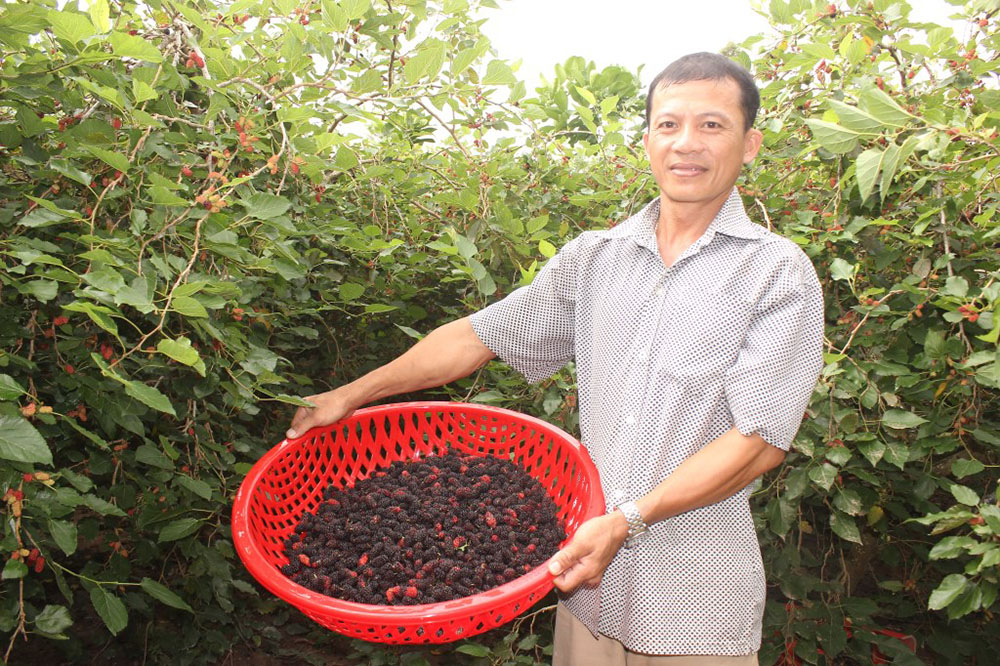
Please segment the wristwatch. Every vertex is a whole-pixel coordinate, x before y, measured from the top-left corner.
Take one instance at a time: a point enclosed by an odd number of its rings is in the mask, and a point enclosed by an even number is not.
[[[634,501],[628,501],[618,505],[616,509],[622,512],[628,523],[628,532],[626,540],[624,544],[625,548],[631,548],[641,543],[645,538],[649,530],[648,526],[644,521]]]

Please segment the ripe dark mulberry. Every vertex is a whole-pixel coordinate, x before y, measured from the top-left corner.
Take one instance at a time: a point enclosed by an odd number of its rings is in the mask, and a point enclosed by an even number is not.
[[[305,513],[284,542],[286,553],[294,553],[280,572],[311,590],[358,603],[405,605],[439,602],[479,593],[510,581],[549,559],[565,536],[557,517],[557,508],[542,486],[521,468],[500,458],[448,455],[395,463],[355,483],[354,488],[327,487],[315,514]]]

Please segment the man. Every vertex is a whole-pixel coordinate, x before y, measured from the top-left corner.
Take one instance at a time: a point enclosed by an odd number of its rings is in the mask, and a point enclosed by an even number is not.
[[[317,408],[298,410],[288,436],[340,419],[362,404],[393,394],[439,385],[467,375],[497,355],[534,382],[547,377],[572,358],[576,360],[582,440],[599,470],[609,513],[586,522],[548,565],[564,597],[557,612],[554,663],[575,666],[621,664],[756,664],[765,595],[764,572],[748,501],[752,481],[781,462],[797,430],[822,364],[822,293],[812,265],[796,245],[750,222],[734,186],[743,164],[755,159],[763,137],[752,125],[760,98],[749,72],[719,55],[703,53],[686,56],[667,67],[649,86],[644,144],[660,193],[658,198],[614,229],[582,233],[552,258],[529,285],[467,318],[441,326],[399,358],[352,383],[312,398]]]

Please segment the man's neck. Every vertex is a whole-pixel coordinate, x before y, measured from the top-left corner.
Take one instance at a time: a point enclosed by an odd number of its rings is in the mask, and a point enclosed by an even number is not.
[[[661,193],[660,200],[660,210],[655,232],[659,254],[667,267],[671,266],[681,254],[701,236],[710,225],[728,198],[728,192],[726,197],[710,203],[698,203],[688,204],[668,200]]]

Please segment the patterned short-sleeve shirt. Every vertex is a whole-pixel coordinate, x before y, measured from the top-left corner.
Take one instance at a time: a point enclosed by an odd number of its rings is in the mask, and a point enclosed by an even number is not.
[[[546,264],[532,282],[470,317],[476,334],[499,357],[534,382],[546,378],[571,359],[576,359],[581,438],[599,470],[608,509],[646,494],[691,455],[735,426],[743,434],[759,433],[768,443],[787,451],[800,424],[822,364],[823,306],[821,289],[812,264],[798,246],[750,221],[735,188],[708,229],[668,268],[659,257],[654,230],[659,213],[659,199],[613,229],[586,232],[570,242]],[[749,508],[750,485],[726,500],[655,523],[641,545],[620,549],[597,588],[580,588],[565,600],[570,610],[592,629],[622,642],[630,650],[651,654],[743,655],[759,650],[766,587],[760,549]]]

